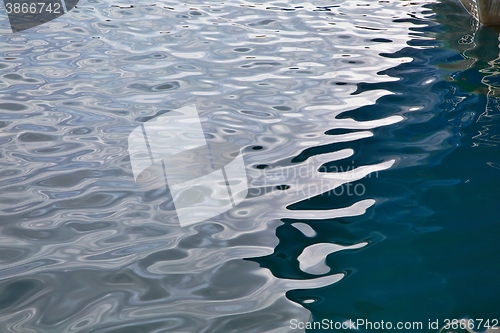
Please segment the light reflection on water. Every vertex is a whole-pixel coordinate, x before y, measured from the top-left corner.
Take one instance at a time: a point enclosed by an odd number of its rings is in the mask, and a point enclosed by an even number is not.
[[[292,192],[303,183],[331,189],[357,180],[400,164],[416,165],[442,146],[451,133],[440,130],[414,144],[427,150],[418,154],[386,156],[378,162],[356,165],[356,169],[342,174],[315,172],[324,163],[352,158],[357,149],[349,148],[318,153],[299,163],[291,160],[312,149],[336,143],[353,144],[374,136],[374,130],[413,121],[395,113],[364,121],[339,117],[347,111],[374,104],[380,98],[394,93],[384,88],[360,91],[358,84],[397,83],[398,79],[382,71],[413,60],[409,57],[381,57],[405,48],[409,41],[430,41],[432,36],[411,31],[420,24],[395,20],[414,16],[424,21],[433,14],[423,6],[433,1],[414,3],[398,1],[343,1],[332,7],[327,1],[253,4],[245,1],[226,3],[191,2],[186,5],[171,1],[122,3],[83,1],[72,12],[58,19],[21,34],[1,36],[0,146],[1,268],[0,328],[7,332],[287,332],[290,319],[309,320],[309,311],[284,296],[289,290],[318,288],[336,283],[345,276],[324,264],[326,256],[347,244],[320,243],[302,247],[303,255],[296,257],[309,279],[288,279],[274,276],[269,270],[244,259],[271,255],[280,241],[274,232],[284,219],[322,220],[363,214],[378,201],[368,196],[356,197],[350,204],[330,210],[286,209],[290,205],[321,192]],[[134,183],[126,146],[128,134],[140,123],[189,103],[197,106],[206,132],[242,147],[254,191],[240,206],[208,222],[180,229],[166,190],[144,191]],[[418,102],[397,105],[401,114],[433,103],[424,95]],[[297,178],[291,170],[306,165],[308,178]],[[420,85],[427,86],[440,79],[424,77]],[[364,243],[352,243],[349,250],[363,251]],[[281,191],[275,187],[290,184],[291,190]],[[335,130],[350,130],[340,134],[325,134]],[[418,50],[429,46],[411,46]]]

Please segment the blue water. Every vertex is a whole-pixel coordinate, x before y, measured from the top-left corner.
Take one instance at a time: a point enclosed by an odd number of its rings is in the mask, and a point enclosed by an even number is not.
[[[500,108],[500,72],[498,32],[491,28],[471,29],[459,5],[444,2],[428,6],[436,14],[431,21],[412,19],[405,20],[422,26],[416,29],[423,36],[433,36],[431,41],[412,40],[409,45],[429,45],[435,48],[420,50],[409,47],[395,53],[380,55],[386,57],[412,57],[413,61],[390,69],[384,72],[401,80],[388,84],[358,84],[358,92],[385,89],[395,94],[378,99],[375,105],[366,106],[347,112],[342,116],[365,120],[397,114],[405,116],[405,122],[375,131],[374,137],[360,141],[353,158],[359,164],[369,164],[395,156],[399,161],[379,178],[365,179],[366,195],[377,199],[374,209],[361,217],[347,218],[327,224],[311,222],[318,235],[308,240],[287,225],[277,232],[280,242],[274,254],[260,261],[281,277],[307,278],[292,262],[287,266],[279,259],[297,252],[303,243],[330,242],[349,244],[368,240],[371,246],[356,252],[342,252],[329,257],[326,262],[335,272],[347,272],[347,277],[336,284],[314,291],[291,291],[288,297],[299,302],[306,298],[317,299],[314,304],[308,306],[317,321],[325,318],[340,322],[362,318],[372,321],[423,321],[425,330],[429,320],[489,318],[497,319],[500,314],[499,249],[496,235],[500,230],[500,206],[497,193],[500,183]],[[318,198],[301,204],[305,210],[309,206],[325,208],[349,203]],[[301,154],[302,159],[326,148],[318,148]],[[403,109],[418,105],[420,110],[409,112]],[[337,144],[326,149],[345,148]],[[484,325],[477,331],[484,331]]]
[[[9,332],[204,332],[304,332],[290,328],[291,320],[306,322],[358,320],[424,323],[423,329],[408,329],[417,332],[438,332],[447,319],[500,319],[500,250],[496,240],[500,230],[500,128],[499,31],[477,25],[457,2],[357,1],[273,2],[146,2],[82,1],[69,14],[25,32],[0,35],[0,332]],[[206,133],[241,146],[251,184],[248,198],[234,209],[204,223],[182,228],[178,225],[168,190],[145,190],[134,183],[127,148],[127,137],[139,124],[187,104],[196,104]],[[426,327],[429,320],[441,323],[436,330]],[[6,19],[0,15],[0,28],[6,28]],[[362,332],[385,331],[361,328]]]

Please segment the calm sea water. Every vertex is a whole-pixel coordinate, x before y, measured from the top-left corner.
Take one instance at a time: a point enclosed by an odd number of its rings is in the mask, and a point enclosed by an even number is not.
[[[269,2],[143,1],[127,2],[82,0],[69,14],[25,32],[0,35],[0,332],[115,332],[204,332],[305,332],[291,327],[291,322],[348,321],[423,322],[423,328],[407,331],[438,332],[447,319],[500,320],[500,250],[497,240],[500,230],[500,88],[499,33],[491,28],[478,27],[458,3],[451,1],[357,1]],[[189,227],[179,227],[168,190],[145,190],[134,183],[127,147],[127,136],[142,122],[189,104],[196,104],[207,135],[242,146],[251,192],[239,206],[215,218]],[[0,14],[0,31],[5,32],[9,22]],[[428,320],[439,321],[439,328],[428,329]],[[360,332],[385,331],[361,327]]]

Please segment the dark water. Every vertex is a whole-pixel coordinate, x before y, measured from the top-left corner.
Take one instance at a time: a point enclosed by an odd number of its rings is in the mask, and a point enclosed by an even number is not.
[[[498,32],[491,28],[471,28],[460,7],[450,2],[426,6],[436,14],[431,20],[410,18],[405,21],[423,25],[413,30],[434,39],[425,41],[415,39],[409,42],[409,46],[395,53],[381,55],[392,58],[407,56],[414,60],[383,72],[401,81],[388,84],[358,84],[358,92],[386,89],[396,94],[378,99],[375,105],[365,106],[346,112],[343,116],[363,120],[397,114],[405,116],[405,121],[387,128],[375,130],[374,135],[355,146],[356,154],[352,157],[362,165],[396,157],[398,162],[380,177],[363,180],[367,189],[366,196],[377,199],[377,204],[364,216],[337,220],[329,226],[316,222],[310,224],[319,234],[308,240],[288,226],[282,226],[278,233],[280,240],[276,253],[261,261],[278,276],[307,278],[297,267],[285,266],[278,256],[288,254],[291,248],[298,252],[303,243],[330,242],[340,243],[369,242],[370,246],[361,251],[343,252],[328,257],[326,263],[334,272],[346,272],[348,276],[336,284],[314,291],[292,291],[287,294],[293,300],[312,298],[318,301],[306,306],[318,321],[325,318],[340,322],[362,318],[372,321],[418,321],[424,323],[424,331],[433,331],[426,327],[429,320],[443,323],[445,319],[484,318],[496,323],[500,314],[499,249],[497,238],[500,228],[500,205],[498,191],[500,184],[500,75]],[[308,204],[326,207],[338,204],[318,199]],[[420,45],[433,45],[433,49],[416,49]],[[420,109],[410,112],[404,110],[416,106]],[[483,331],[487,328],[482,325],[477,331]],[[359,329],[368,332],[381,330]]]
[[[500,250],[496,240],[500,230],[500,127],[499,33],[491,28],[479,28],[456,2],[359,1],[275,2],[140,2],[128,3],[83,1],[67,15],[26,32],[0,36],[0,332],[301,332],[290,327],[290,321],[353,320],[424,322],[424,329],[412,331],[438,332],[427,327],[427,321],[469,318],[500,319]],[[238,207],[204,223],[182,228],[178,225],[167,190],[143,190],[134,183],[127,148],[127,136],[141,123],[187,104],[196,104],[206,133],[242,147],[251,186],[250,194]],[[6,27],[4,16],[0,16],[0,27]]]

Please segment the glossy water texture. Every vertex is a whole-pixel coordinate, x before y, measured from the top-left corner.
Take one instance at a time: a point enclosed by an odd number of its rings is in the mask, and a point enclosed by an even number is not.
[[[274,332],[300,332],[290,328],[289,320],[348,320],[423,321],[450,318],[498,318],[500,312],[498,259],[500,160],[498,31],[477,26],[455,2],[343,1],[286,2],[124,2],[82,1],[69,14],[25,32],[0,36],[0,332]],[[140,124],[166,112],[194,103],[209,139],[229,142],[241,146],[251,191],[238,207],[205,222],[182,228],[178,224],[168,190],[146,190],[135,184],[127,149],[127,136]]]

